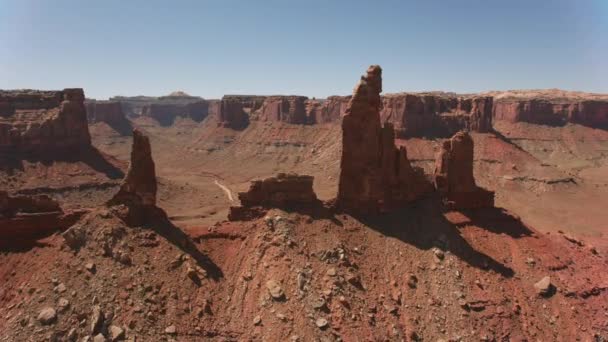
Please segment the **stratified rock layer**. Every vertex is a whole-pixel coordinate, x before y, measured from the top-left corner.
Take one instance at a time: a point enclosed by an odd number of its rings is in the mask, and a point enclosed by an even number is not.
[[[249,114],[259,109],[262,105],[265,99],[264,96],[231,95],[225,95],[221,100],[219,104],[219,110],[217,113],[217,120],[219,125],[227,128],[238,129],[245,129],[249,124]]]
[[[460,96],[442,93],[416,94],[403,93],[386,95],[383,98],[383,108],[380,115],[383,120],[393,123],[398,137],[431,136],[435,137],[440,136],[448,137],[463,129],[483,133],[492,131],[492,96]]]
[[[339,186],[336,203],[339,208],[357,214],[377,213],[387,211],[412,200],[429,190],[428,184],[421,173],[411,167],[405,147],[396,148],[394,140],[395,137],[393,127],[390,123],[386,123],[383,128],[380,122],[380,112],[382,105],[380,94],[382,90],[382,70],[378,65],[368,67],[367,75],[362,77],[355,89],[342,122],[343,140]]]
[[[494,207],[494,192],[486,190],[477,186],[473,174],[473,168],[474,146],[473,140],[469,134],[463,131],[456,134],[449,140],[444,142],[441,149],[436,156],[435,169],[435,187],[442,197],[446,205],[451,208],[458,209],[467,209],[489,207]]]
[[[57,202],[46,195],[30,196],[19,195],[17,196],[11,196],[4,191],[0,191],[0,247],[15,247],[24,242],[30,242],[42,237],[47,236],[56,231],[64,229],[68,227],[76,221],[84,212],[71,212],[65,213]]]
[[[144,223],[149,212],[156,209],[156,200],[157,186],[154,161],[152,159],[150,143],[148,137],[142,134],[139,130],[135,129],[133,132],[133,141],[130,166],[118,192],[108,203],[109,206],[123,206],[124,210],[120,215],[129,225],[139,225]]]
[[[269,121],[284,122],[292,124],[310,124],[314,122],[309,118],[306,108],[306,102],[308,98],[304,96],[270,96],[265,99],[260,109],[255,114],[257,120],[264,121]]]
[[[84,104],[84,94],[82,89],[65,89],[61,91],[40,91],[32,90],[0,91],[0,150],[12,152],[42,152],[46,153],[68,149],[90,147],[91,141],[87,124],[87,116]]]
[[[559,126],[569,123],[576,123],[591,127],[602,128],[608,127],[608,101],[592,100],[575,100],[527,99],[506,98],[496,100],[494,105],[493,114],[495,120],[502,120],[510,122],[524,122],[547,125]]]

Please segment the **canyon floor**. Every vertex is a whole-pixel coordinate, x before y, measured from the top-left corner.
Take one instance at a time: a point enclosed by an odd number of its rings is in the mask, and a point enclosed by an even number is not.
[[[116,192],[129,159],[132,138],[101,122],[90,126],[94,146],[100,151],[93,156],[14,160],[0,175],[1,186],[22,193],[49,194],[67,208],[92,208],[78,224],[87,229],[89,242],[77,253],[64,246],[62,237],[55,234],[31,246],[0,253],[0,341],[66,340],[91,334],[95,311],[103,312],[99,328],[108,336],[140,341],[246,340],[259,341],[604,341],[608,339],[608,210],[608,131],[570,124],[563,127],[497,122],[494,134],[471,133],[475,142],[474,172],[478,184],[496,192],[496,209],[442,212],[435,197],[429,196],[394,214],[366,219],[331,213],[322,207],[308,213],[271,210],[266,217],[247,222],[226,222],[229,207],[238,203],[237,192],[246,190],[251,180],[290,171],[315,176],[314,188],[321,201],[336,197],[341,149],[340,124],[311,125],[253,122],[243,131],[222,128],[210,117],[200,123],[178,118],[170,127],[141,116],[131,123],[150,137],[159,184],[158,206],[167,212],[169,221],[142,229],[127,228],[101,205]],[[431,173],[442,139],[414,139],[396,141],[407,147],[409,161]],[[109,241],[127,251],[128,261],[104,257],[100,247]],[[37,320],[44,307],[56,307],[55,324],[41,325]],[[535,284],[548,275],[552,281],[551,293],[539,297]],[[193,240],[197,248],[187,248],[186,239]]]

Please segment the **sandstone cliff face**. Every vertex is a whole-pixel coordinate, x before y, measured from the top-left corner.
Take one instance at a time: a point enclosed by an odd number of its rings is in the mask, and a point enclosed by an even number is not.
[[[101,101],[89,101],[91,100],[85,102],[87,113],[89,123],[105,122],[110,126],[115,128],[126,129],[130,128],[132,126],[124,114],[122,106],[119,102]]]
[[[492,96],[478,96],[466,97],[442,94],[411,94],[405,93],[386,95],[383,99],[383,108],[381,112],[381,120],[393,123],[399,137],[440,136],[450,136],[463,129],[479,132],[489,132],[492,128]]]
[[[264,101],[260,109],[253,114],[253,119],[261,121],[269,121],[284,122],[292,124],[309,124],[313,123],[309,118],[306,105],[308,98],[304,96],[269,96]]]
[[[477,186],[473,174],[474,143],[470,135],[463,131],[454,135],[451,139],[444,142],[441,149],[436,156],[435,169],[435,187],[442,197],[446,205],[451,208],[458,209],[466,209],[488,207],[494,207],[494,192],[486,190]]]
[[[323,100],[307,100],[307,115],[311,123],[324,124],[322,123],[338,122],[345,113],[351,98],[350,96],[331,96]]]
[[[217,120],[219,125],[227,128],[238,129],[245,129],[249,124],[251,113],[261,108],[266,97],[262,96],[232,95],[225,95],[220,102]]]
[[[338,194],[336,201],[337,208],[357,214],[367,214],[387,211],[414,199],[430,189],[419,171],[413,169],[410,165],[405,147],[397,148],[394,141],[395,137],[393,127],[390,123],[386,123],[383,128],[380,122],[380,112],[382,105],[380,94],[382,90],[382,70],[378,65],[368,67],[367,75],[362,77],[354,92],[342,121],[343,143]]]
[[[560,126],[570,122],[598,128],[604,128],[608,127],[608,101],[594,100],[582,100],[562,101],[547,99],[526,99],[507,98],[503,99],[497,99],[494,104],[493,113],[495,120],[503,120],[511,122],[524,122],[547,125]]]
[[[61,91],[38,91],[32,90],[0,91],[0,150],[31,152],[49,152],[55,150],[90,147],[91,142],[87,124],[87,116],[84,104],[84,94],[82,89],[65,89]]]
[[[131,161],[126,175],[117,194],[108,202],[108,206],[123,206],[120,208],[116,209],[116,213],[128,224],[134,226],[143,224],[146,220],[148,214],[156,209],[156,202],[157,184],[155,170],[155,165],[151,153],[151,147],[148,137],[142,134],[139,130],[135,129],[133,132],[133,142],[131,154]]]

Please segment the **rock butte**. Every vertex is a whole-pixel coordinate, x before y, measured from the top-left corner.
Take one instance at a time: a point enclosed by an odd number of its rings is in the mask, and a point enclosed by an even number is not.
[[[468,209],[488,207],[494,207],[494,192],[483,189],[477,186],[473,174],[473,165],[474,145],[473,140],[467,132],[458,132],[450,139],[443,142],[442,147],[437,154],[435,165],[435,172],[434,179],[436,190],[439,192],[447,206],[454,209]]]

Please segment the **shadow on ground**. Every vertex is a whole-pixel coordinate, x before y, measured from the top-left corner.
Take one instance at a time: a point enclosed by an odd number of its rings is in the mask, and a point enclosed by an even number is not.
[[[114,164],[110,162],[108,157],[92,146],[83,148],[67,150],[60,153],[23,153],[13,152],[0,154],[0,169],[4,170],[10,173],[17,171],[24,171],[24,162],[35,163],[39,163],[46,166],[51,166],[55,163],[60,162],[72,163],[81,162],[87,165],[96,171],[104,174],[111,179],[122,179],[124,175],[123,171]]]
[[[360,222],[385,235],[393,237],[423,250],[428,250],[436,247],[451,253],[470,265],[477,268],[496,272],[507,278],[513,277],[515,273],[511,268],[485,254],[474,249],[461,235],[457,225],[446,219],[445,214],[438,198],[428,198],[414,202],[408,207],[397,212],[380,216],[362,218],[356,217]],[[485,208],[467,217],[475,217],[469,222],[494,233],[505,233],[514,237],[518,237],[532,234],[532,232],[517,219],[498,209],[490,209],[490,213],[484,212]]]
[[[220,267],[207,256],[200,251],[192,239],[182,230],[171,222],[164,211],[157,207],[154,213],[149,220],[145,227],[157,233],[183,252],[187,254],[201,267],[206,271],[209,277],[215,281],[217,281],[224,277],[223,272]]]

